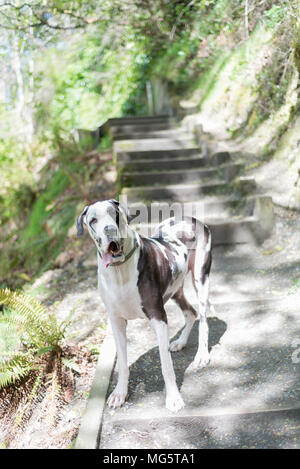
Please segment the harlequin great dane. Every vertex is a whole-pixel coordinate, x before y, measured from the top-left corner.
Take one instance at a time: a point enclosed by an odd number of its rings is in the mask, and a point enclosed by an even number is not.
[[[189,369],[196,369],[207,365],[209,361],[208,342],[208,327],[206,317],[209,288],[209,275],[211,264],[211,234],[209,228],[195,218],[185,217],[178,219],[174,217],[163,221],[152,238],[143,237],[130,227],[128,211],[117,201],[113,199],[95,203],[85,207],[77,220],[78,236],[83,235],[83,222],[87,226],[89,233],[97,248],[98,264],[98,284],[100,293],[109,315],[116,345],[118,360],[118,379],[116,387],[108,399],[108,406],[115,408],[123,404],[127,396],[129,372],[127,361],[126,332],[127,319],[147,318],[154,329],[158,340],[162,371],[166,389],[166,407],[173,412],[180,410],[184,403],[177,387],[170,351],[180,351],[186,344],[192,327],[197,317],[197,312],[184,296],[183,283],[187,273],[191,271],[193,283],[198,297],[199,309],[199,343],[197,353]],[[179,338],[169,345],[167,318],[164,306],[169,298],[173,298],[185,316],[185,325]]]

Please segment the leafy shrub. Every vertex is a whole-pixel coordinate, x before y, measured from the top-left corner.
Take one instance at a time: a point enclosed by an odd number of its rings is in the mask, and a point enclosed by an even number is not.
[[[14,426],[10,429],[9,438],[11,438],[14,432],[21,424],[26,416],[30,415],[35,400],[41,392],[47,400],[47,413],[54,424],[57,409],[62,398],[63,387],[69,379],[68,374],[70,369],[77,370],[76,364],[70,355],[70,350],[65,345],[65,336],[69,321],[58,322],[54,314],[49,313],[45,307],[35,299],[22,293],[13,292],[8,289],[1,289],[0,294],[0,304],[5,309],[0,316],[0,334],[2,338],[0,344],[0,415],[10,413],[17,402],[22,401],[22,405],[18,407],[14,421]]]
[[[0,389],[26,376],[31,372],[37,370],[40,364],[40,357],[49,352],[56,354],[61,350],[61,344],[64,338],[67,323],[58,323],[54,315],[49,313],[44,306],[35,299],[27,295],[21,293],[13,292],[8,289],[2,289],[0,292],[0,304],[5,307],[4,311],[0,317],[0,324],[3,332],[13,332],[17,346],[12,350],[7,351],[3,350],[0,365]]]

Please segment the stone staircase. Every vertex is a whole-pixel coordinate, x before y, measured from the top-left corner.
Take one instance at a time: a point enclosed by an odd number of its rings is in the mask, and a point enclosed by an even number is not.
[[[128,362],[130,369],[128,401],[119,409],[112,410],[105,406],[106,397],[116,385],[115,352],[113,339],[108,335],[101,350],[89,403],[76,446],[81,448],[122,449],[165,449],[232,448],[299,448],[300,401],[299,396],[299,363],[292,358],[299,335],[299,296],[289,294],[289,279],[298,276],[297,264],[286,259],[286,251],[275,261],[253,242],[262,241],[270,235],[273,225],[273,207],[271,198],[261,195],[253,179],[245,177],[242,159],[238,155],[225,152],[207,154],[204,147],[195,144],[193,136],[182,129],[179,123],[165,116],[112,119],[106,125],[113,138],[121,195],[127,197],[131,214],[138,216],[132,222],[147,235],[160,220],[183,205],[208,223],[212,230],[214,244],[212,269],[210,276],[210,299],[214,307],[208,313],[210,365],[192,374],[186,372],[195,355],[198,345],[198,322],[194,325],[186,349],[172,354],[176,379],[186,406],[175,416],[165,409],[165,396],[156,337],[149,323],[143,319],[128,321],[127,330],[128,346]],[[172,299],[166,305],[170,340],[177,339],[184,325],[184,318]],[[189,276],[184,285],[185,297],[198,309],[198,302]],[[136,220],[143,211],[145,216],[141,224]]]
[[[237,155],[226,152],[207,154],[205,149],[195,143],[194,135],[188,132],[173,119],[167,116],[147,116],[143,117],[129,117],[109,120],[106,125],[114,142],[113,146],[118,172],[119,184],[122,196],[126,196],[130,212],[135,217],[147,206],[148,218],[137,227],[144,234],[151,235],[153,226],[162,219],[161,206],[169,207],[177,203],[183,204],[188,213],[204,220],[212,229],[214,245],[238,243],[261,242],[269,235],[273,227],[273,207],[271,198],[258,193],[254,179],[243,175],[244,166],[242,160]]]

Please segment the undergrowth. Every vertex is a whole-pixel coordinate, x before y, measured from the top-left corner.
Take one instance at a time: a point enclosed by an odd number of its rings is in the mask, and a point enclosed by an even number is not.
[[[105,137],[95,150],[87,150],[86,145],[76,144],[71,140],[62,139],[57,135],[55,156],[52,156],[40,171],[35,179],[23,184],[20,180],[14,192],[14,197],[8,207],[7,202],[0,199],[0,209],[6,209],[5,216],[1,217],[0,230],[2,231],[1,242],[0,287],[20,288],[27,281],[33,280],[37,276],[54,265],[57,257],[63,248],[67,238],[69,230],[75,223],[77,207],[89,201],[91,184],[105,184],[105,174],[107,166],[113,163],[102,160],[102,156],[112,143]]]
[[[256,76],[256,85],[255,89],[257,96],[252,114],[249,120],[252,127],[256,127],[260,122],[267,119],[270,115],[278,110],[285,102],[287,90],[295,69],[293,58],[293,48],[292,43],[295,32],[294,23],[294,19],[288,15],[283,22],[282,16],[276,17],[275,13],[279,14],[277,6],[275,6],[269,12],[265,12],[270,27],[274,27],[274,16],[280,23],[275,29],[274,37],[270,46],[270,52],[267,57],[262,69]],[[283,11],[280,11],[280,15],[283,15]],[[271,14],[273,9],[273,15]]]
[[[0,418],[4,421],[12,418],[13,422],[10,426],[3,444],[7,446],[16,433],[31,416],[35,403],[43,401],[44,407],[43,417],[50,426],[55,425],[59,416],[59,407],[73,391],[74,383],[74,373],[78,372],[79,368],[74,357],[79,354],[77,348],[67,346],[65,342],[69,319],[59,323],[53,313],[49,313],[45,307],[35,299],[22,293],[13,292],[8,289],[1,289],[0,294],[0,305],[3,309],[0,319],[0,333],[10,335],[13,339],[10,345],[0,342]]]

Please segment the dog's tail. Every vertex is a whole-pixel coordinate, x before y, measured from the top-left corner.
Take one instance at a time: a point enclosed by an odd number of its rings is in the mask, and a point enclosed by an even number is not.
[[[199,236],[196,246],[195,259],[194,266],[194,270],[193,274],[194,274],[195,283],[197,284],[201,283],[203,285],[205,281],[205,278],[209,275],[211,266],[212,258],[211,252],[212,244],[212,239],[211,232],[207,225],[202,225],[201,228],[202,233],[203,233],[201,237]]]

